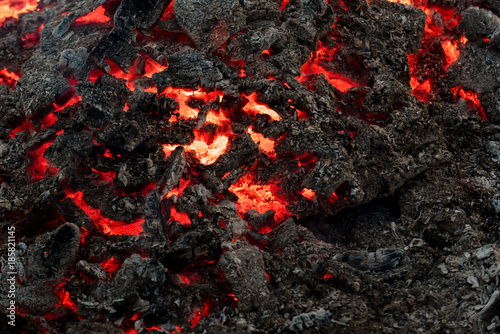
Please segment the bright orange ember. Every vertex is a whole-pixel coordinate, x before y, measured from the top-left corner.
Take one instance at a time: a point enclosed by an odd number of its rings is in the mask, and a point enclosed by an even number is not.
[[[282,221],[291,216],[286,207],[286,201],[280,199],[275,195],[281,190],[276,184],[265,184],[261,185],[257,184],[251,172],[241,178],[229,188],[238,198],[236,205],[240,215],[253,208],[262,214],[268,210],[273,210],[276,212],[275,217],[276,221]]]
[[[198,160],[205,165],[210,165],[214,163],[221,155],[227,151],[229,144],[229,136],[225,134],[217,135],[214,137],[208,134],[205,134],[201,131],[195,130],[195,138],[193,142],[189,145],[184,147],[187,152],[193,152]],[[171,153],[178,145],[163,144],[163,150],[167,158]]]
[[[315,194],[316,193],[312,190],[307,188],[304,188],[301,192],[300,194],[310,200],[314,200]]]
[[[257,93],[252,93],[251,95],[247,96],[243,94],[241,95],[247,98],[248,100],[247,104],[243,107],[243,111],[244,111],[249,114],[254,116],[257,114],[265,114],[270,116],[273,121],[277,121],[281,120],[281,116],[275,111],[270,108],[265,104],[257,101],[257,97],[258,97]]]
[[[85,15],[78,18],[73,24],[77,25],[92,24],[101,23],[105,23],[110,21],[109,17],[105,15],[105,10],[104,5],[102,5],[98,7],[93,11]]]
[[[247,132],[249,133],[253,141],[258,145],[260,149],[270,157],[274,159],[276,158],[275,149],[275,141],[271,139],[267,138],[265,138],[263,134],[259,133],[253,131],[252,127],[249,127]]]
[[[32,11],[36,9],[38,5],[38,0],[24,0],[20,1],[4,0],[0,0],[0,26],[8,18],[13,18],[17,19],[20,14]]]
[[[179,104],[179,110],[180,118],[185,119],[193,119],[198,116],[199,110],[189,107],[187,104],[190,98],[195,98],[202,99],[206,103],[214,102],[218,98],[222,98],[224,94],[220,91],[205,92],[200,89],[197,90],[168,87],[159,95],[163,95],[177,100]]]

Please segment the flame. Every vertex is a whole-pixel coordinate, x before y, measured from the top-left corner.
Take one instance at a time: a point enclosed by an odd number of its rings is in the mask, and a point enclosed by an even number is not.
[[[7,18],[11,18],[18,19],[19,14],[20,14],[32,11],[36,9],[38,5],[38,0],[26,0],[20,1],[4,0],[0,0],[0,26]]]
[[[286,207],[286,201],[280,199],[275,195],[281,190],[276,184],[266,184],[260,185],[256,184],[254,176],[250,173],[241,178],[228,189],[238,197],[236,204],[239,214],[242,215],[247,211],[253,208],[262,214],[268,210],[273,210],[276,212],[275,219],[278,221],[282,221],[291,216]]]
[[[127,224],[120,221],[113,220],[103,216],[100,212],[100,210],[90,207],[83,199],[83,192],[79,191],[74,192],[66,188],[66,195],[73,200],[75,204],[89,216],[97,227],[101,229],[104,234],[111,235],[139,235],[143,232],[142,223],[146,220],[142,219],[137,219],[133,222],[131,224]]]
[[[0,69],[0,84],[4,84],[9,86],[12,87],[17,83],[17,81],[20,77],[20,76],[13,72],[8,71],[5,67],[4,69]]]
[[[93,11],[85,15],[80,17],[76,20],[75,20],[73,24],[78,25],[90,24],[101,23],[106,23],[110,21],[109,17],[105,15],[105,10],[104,5],[102,5],[98,7]]]
[[[248,114],[255,116],[257,114],[262,114],[269,115],[273,121],[277,121],[281,120],[281,116],[279,115],[273,110],[263,103],[257,101],[258,96],[256,92],[248,96],[244,94],[241,95],[245,97],[249,100],[248,101],[247,104],[243,107],[243,111],[244,111]]]

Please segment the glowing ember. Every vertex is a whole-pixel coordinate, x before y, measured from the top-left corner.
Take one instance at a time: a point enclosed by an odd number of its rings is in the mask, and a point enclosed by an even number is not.
[[[57,119],[57,118],[53,112],[49,114],[41,120],[42,125],[41,130],[48,128],[56,123]]]
[[[205,317],[209,315],[209,308],[210,306],[208,302],[204,300],[203,304],[203,308],[201,309],[198,308],[194,310],[190,320],[191,324],[191,328],[193,328],[198,324],[202,317]]]
[[[18,79],[20,78],[16,73],[8,71],[5,67],[4,69],[0,69],[0,84],[4,84],[12,87],[16,84]]]
[[[291,216],[286,207],[286,201],[280,200],[276,195],[281,189],[274,184],[257,185],[252,174],[247,174],[241,178],[228,189],[238,196],[238,200],[236,204],[240,215],[243,215],[247,210],[254,209],[261,213],[263,213],[269,210],[274,210],[276,213],[275,217],[277,221],[282,221]]]
[[[39,148],[33,151],[29,152],[29,156],[30,156],[32,160],[32,164],[28,168],[27,170],[32,176],[33,181],[38,181],[42,179],[45,175],[47,171],[48,167],[47,160],[43,156],[44,153],[49,146],[51,146],[55,138],[50,140],[45,143]]]
[[[38,1],[36,0],[10,1],[12,0],[0,0],[0,26],[8,18],[13,18],[17,19],[20,14],[35,10],[38,5]]]
[[[289,1],[290,0],[282,0],[282,4],[280,8],[280,10],[284,10],[286,7]]]
[[[442,46],[444,53],[445,51],[446,61],[445,70],[447,70],[449,66],[455,62],[458,58],[460,54],[459,46],[464,44],[467,43],[467,38],[463,35],[460,41],[455,41],[445,40],[441,41],[441,46]]]
[[[196,282],[199,280],[198,273],[184,273],[179,275],[182,281],[182,283],[188,285]]]
[[[413,4],[413,0],[387,0],[387,1],[395,3],[399,3],[407,5],[411,5]]]
[[[275,150],[274,148],[275,144],[274,140],[267,138],[266,138],[261,134],[253,131],[251,126],[247,132],[249,133],[254,142],[258,145],[260,149],[270,157],[275,158],[276,158]]]
[[[122,262],[116,258],[112,256],[112,257],[105,261],[101,263],[101,265],[106,272],[111,276],[112,272],[113,272],[122,266]]]
[[[72,312],[76,312],[77,308],[77,307],[73,302],[70,297],[70,296],[69,292],[60,287],[59,287],[54,288],[54,289],[59,300],[58,305],[57,303],[56,307],[64,307],[72,311]]]
[[[90,24],[102,23],[106,23],[110,21],[110,18],[105,15],[105,10],[104,5],[97,7],[94,11],[93,11],[85,15],[78,18],[73,24],[77,25]]]
[[[107,218],[101,215],[100,210],[90,207],[83,199],[83,192],[80,191],[74,192],[70,190],[66,190],[67,196],[73,200],[77,206],[87,214],[92,220],[97,227],[101,229],[103,233],[110,235],[119,235],[123,234],[130,235],[138,235],[143,232],[142,225],[145,219],[138,219],[130,224],[125,223]]]
[[[306,188],[304,188],[301,192],[300,194],[305,197],[312,201],[313,199],[314,201],[315,193],[315,192],[310,189]]]
[[[280,116],[273,110],[263,103],[259,102],[257,102],[257,97],[258,97],[257,93],[254,93],[246,97],[243,93],[242,95],[244,96],[249,100],[247,104],[243,107],[243,110],[250,115],[263,114],[269,115],[272,119],[272,120],[277,121],[281,120],[281,116]]]
[[[198,117],[199,110],[190,107],[186,104],[190,98],[197,98],[201,99],[206,103],[213,102],[218,97],[222,99],[223,93],[219,91],[205,92],[199,89],[198,90],[175,88],[171,87],[167,87],[160,95],[164,95],[168,97],[173,98],[177,100],[179,104],[179,113],[181,118],[186,119],[192,119]]]
[[[325,280],[333,278],[335,276],[332,274],[327,272],[322,278]]]
[[[220,111],[218,112],[214,110],[210,110],[207,115],[206,121],[213,124],[221,126],[226,125],[230,123],[230,120]]]
[[[189,226],[190,224],[191,226],[191,221],[187,214],[186,213],[181,211],[177,211],[173,206],[171,209],[171,216],[169,220],[170,221],[177,221],[183,225]]]
[[[221,155],[227,151],[229,143],[229,139],[228,135],[219,135],[214,138],[208,135],[206,135],[199,131],[195,131],[195,139],[190,145],[185,147],[186,152],[193,152],[198,160],[205,165],[210,165],[214,163]],[[171,153],[178,145],[173,145],[165,144],[163,146],[163,150],[167,158]]]
[[[26,132],[31,133],[35,131],[33,124],[28,120],[26,120],[20,125],[14,129],[13,129],[9,135],[12,138],[14,138],[16,134],[16,133],[25,131]]]
[[[482,120],[488,120],[477,94],[471,91],[467,91],[463,90],[461,86],[459,86],[451,89],[456,99],[460,96],[462,98],[466,101],[469,107],[469,108],[477,110],[477,111],[479,115]]]

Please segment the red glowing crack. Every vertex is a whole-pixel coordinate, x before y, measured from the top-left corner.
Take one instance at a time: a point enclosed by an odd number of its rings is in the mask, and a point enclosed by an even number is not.
[[[142,223],[146,220],[142,219],[137,219],[130,224],[127,224],[120,221],[113,220],[103,216],[98,209],[93,208],[86,203],[83,199],[83,192],[79,191],[74,192],[70,190],[66,190],[66,195],[73,200],[76,205],[81,209],[91,218],[94,223],[104,234],[111,235],[139,235],[143,232]]]

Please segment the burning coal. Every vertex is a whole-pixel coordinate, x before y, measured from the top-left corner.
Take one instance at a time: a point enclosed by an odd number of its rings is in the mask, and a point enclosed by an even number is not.
[[[1,261],[1,306],[10,315],[9,305],[15,305],[15,330],[28,333],[94,333],[373,332],[376,328],[395,329],[399,332],[438,332],[461,328],[496,328],[496,275],[479,280],[471,273],[479,267],[496,274],[497,247],[477,250],[484,240],[492,243],[499,238],[492,224],[500,219],[499,148],[500,7],[492,0],[482,2],[425,0],[340,0],[240,1],[212,0],[0,1],[0,227],[3,234],[14,231],[15,254]],[[8,277],[15,273],[15,291],[10,295]],[[447,270],[460,265],[468,274]],[[457,293],[461,296],[447,302],[442,301]],[[0,328],[13,331],[12,323]]]

